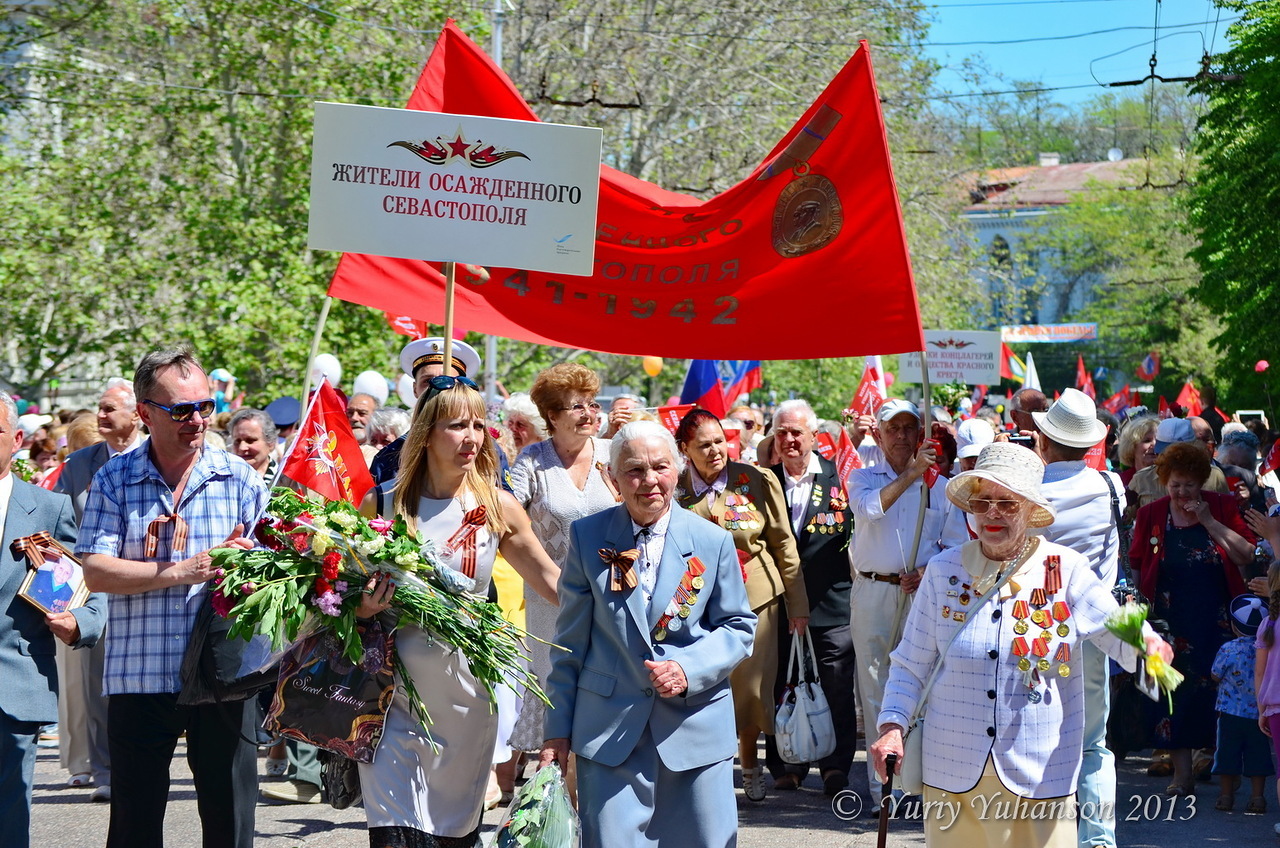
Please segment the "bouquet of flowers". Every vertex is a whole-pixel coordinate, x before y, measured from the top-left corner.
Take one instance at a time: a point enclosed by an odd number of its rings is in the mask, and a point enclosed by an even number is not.
[[[570,800],[559,765],[554,763],[537,772],[516,794],[493,844],[498,848],[578,848],[581,834],[580,821]]]
[[[290,489],[276,488],[268,505],[267,515],[254,531],[260,546],[249,550],[218,548],[211,553],[220,570],[211,599],[217,613],[235,621],[228,635],[249,639],[255,632],[269,637],[277,651],[320,629],[329,627],[349,662],[358,665],[365,653],[356,624],[356,611],[366,583],[377,572],[389,573],[396,585],[391,608],[399,625],[416,625],[440,642],[460,651],[492,700],[498,683],[525,687],[547,702],[535,676],[523,666],[522,639],[530,635],[505,620],[498,606],[471,592],[475,581],[443,564],[433,540],[420,540],[411,534],[404,519],[366,519],[347,501],[309,501]],[[396,657],[395,664],[412,709],[425,730],[431,720],[407,671]]]
[[[1182,683],[1184,676],[1167,663],[1157,654],[1147,652],[1142,626],[1146,620],[1149,608],[1146,604],[1129,602],[1121,606],[1109,616],[1105,623],[1107,629],[1124,642],[1135,647],[1145,658],[1144,665],[1146,674],[1159,685],[1166,695],[1169,711],[1172,712],[1172,692]]]

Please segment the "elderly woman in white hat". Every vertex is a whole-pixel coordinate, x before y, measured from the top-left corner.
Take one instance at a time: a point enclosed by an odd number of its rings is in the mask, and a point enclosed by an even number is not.
[[[959,473],[947,486],[947,498],[973,517],[978,538],[932,558],[896,649],[877,724],[880,736],[871,749],[877,773],[882,775],[887,754],[903,755],[903,734],[913,716],[927,711],[927,720],[916,732],[923,733],[923,775],[927,845],[1065,847],[1077,844],[1073,798],[1081,760],[1083,725],[1083,682],[1078,657],[1081,640],[1090,641],[1133,671],[1139,653],[1112,635],[1103,624],[1117,604],[1082,555],[1028,532],[1052,524],[1056,513],[1039,491],[1045,465],[1032,451],[1014,444],[997,443],[984,447],[974,470]],[[1170,660],[1171,649],[1145,625],[1147,648]],[[935,669],[940,668],[931,691],[923,692]]]

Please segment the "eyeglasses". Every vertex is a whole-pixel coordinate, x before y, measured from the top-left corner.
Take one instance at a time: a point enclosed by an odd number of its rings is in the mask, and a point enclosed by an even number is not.
[[[598,413],[602,408],[600,403],[594,401],[586,403],[577,403],[567,407],[561,407],[559,411],[569,411],[579,415],[589,410],[593,413]]]
[[[746,430],[754,429],[757,425],[754,420],[732,419],[739,423],[743,429],[748,429]]]
[[[144,398],[143,403],[160,409],[168,413],[171,419],[176,422],[184,422],[189,421],[197,411],[201,418],[207,419],[213,414],[216,408],[216,401],[212,398],[191,402],[178,403],[171,406],[167,406]]]
[[[478,385],[465,376],[438,375],[429,379],[424,395],[424,402],[435,395],[452,388],[457,384],[461,384],[475,391],[479,391]]]
[[[997,512],[1007,514],[1015,513],[1020,507],[1022,502],[1017,500],[1002,499],[969,498],[970,511],[976,515],[983,515],[994,509]]]

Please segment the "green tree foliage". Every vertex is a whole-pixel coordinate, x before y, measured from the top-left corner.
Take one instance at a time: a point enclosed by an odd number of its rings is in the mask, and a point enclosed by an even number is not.
[[[26,396],[38,395],[49,379],[128,373],[143,350],[163,342],[191,340],[208,365],[230,367],[255,403],[297,389],[312,331],[337,256],[305,248],[312,101],[319,99],[387,106],[403,106],[444,17],[438,6],[400,0],[312,4],[293,0],[87,0],[34,6],[0,28],[0,53],[15,59],[0,91],[9,134],[0,205],[10,223],[0,235],[0,284],[8,295],[0,316],[12,330],[0,365]],[[973,291],[956,215],[964,196],[939,175],[961,172],[925,100],[934,69],[911,47],[928,31],[923,5],[913,0],[829,0],[806,10],[754,2],[575,0],[522,0],[506,12],[505,66],[543,119],[603,127],[608,162],[669,188],[709,197],[744,176],[813,100],[864,37],[872,41],[926,326],[956,326]],[[348,376],[370,367],[392,376],[401,343],[376,311],[339,302],[331,311],[323,348],[338,355]],[[498,376],[511,391],[526,387],[539,368],[572,356],[601,371],[604,383],[651,390],[637,360],[503,342]],[[848,395],[861,367],[857,361],[814,371],[841,377],[805,393]],[[684,363],[669,361],[651,389],[661,400],[679,386]],[[816,290],[778,308],[800,322],[818,303]],[[458,22],[484,44],[488,26],[477,11]],[[760,356],[786,356],[774,340],[761,340]]]
[[[1116,373],[1104,387],[1113,393],[1132,378],[1136,366],[1151,350],[1160,352],[1163,366],[1154,388],[1171,400],[1187,378],[1199,385],[1217,382],[1220,357],[1210,343],[1221,327],[1216,315],[1191,295],[1201,276],[1195,263],[1187,255],[1197,244],[1189,229],[1184,201],[1190,187],[1178,181],[1187,163],[1177,160],[1159,160],[1134,166],[1129,176],[1129,187],[1094,185],[1066,206],[1041,220],[1021,243],[1025,266],[1037,267],[1036,285],[1045,287],[1069,319],[1099,323],[1099,340],[1080,347],[1053,345],[1035,349],[1038,371],[1045,386],[1074,385],[1076,355],[1081,352],[1091,370],[1102,365]],[[1082,309],[1070,310],[1069,305],[1087,292],[1090,299]],[[1137,188],[1149,182],[1164,188]]]
[[[1229,31],[1231,48],[1214,59],[1214,74],[1196,86],[1209,96],[1210,109],[1201,122],[1197,148],[1203,160],[1190,199],[1191,220],[1201,242],[1192,252],[1204,275],[1194,294],[1222,319],[1223,331],[1215,341],[1233,381],[1220,394],[1233,406],[1264,406],[1266,375],[1255,374],[1254,365],[1258,359],[1276,360],[1276,320],[1280,313],[1280,198],[1274,189],[1280,179],[1280,69],[1275,60],[1280,47],[1280,2],[1247,2],[1224,0],[1217,5],[1242,15]]]

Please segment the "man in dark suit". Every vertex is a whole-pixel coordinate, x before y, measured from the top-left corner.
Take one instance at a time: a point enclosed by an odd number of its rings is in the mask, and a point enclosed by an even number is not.
[[[100,636],[105,618],[105,596],[93,594],[86,605],[73,611],[49,614],[16,596],[29,567],[27,557],[14,549],[14,541],[45,531],[67,546],[74,545],[76,530],[69,498],[43,490],[18,479],[10,471],[12,456],[23,444],[15,404],[7,394],[0,393],[0,523],[4,527],[0,556],[0,682],[0,815],[0,846],[23,848],[29,844],[31,798],[38,734],[42,725],[56,720],[58,684],[54,657],[54,637],[76,647],[94,645]]]
[[[833,463],[814,453],[816,418],[810,406],[803,400],[783,402],[775,413],[773,428],[777,456],[782,461],[771,468],[783,485],[800,554],[810,607],[809,630],[813,638],[822,688],[831,710],[836,738],[836,750],[816,764],[823,779],[824,793],[832,796],[848,785],[848,774],[856,747],[856,713],[854,653],[850,633],[850,569],[847,550],[852,524],[846,494]],[[808,765],[785,764],[778,755],[773,737],[767,737],[766,763],[778,789],[797,789],[808,770]],[[792,636],[780,631],[777,695],[782,695]]]
[[[107,698],[101,694],[105,655],[105,640],[100,640],[96,646],[84,651],[58,650],[58,667],[61,684],[59,718],[62,766],[71,774],[72,786],[84,785],[86,772],[94,785],[90,798],[97,802],[110,802],[110,760],[107,739]],[[76,451],[67,457],[53,490],[71,497],[77,526],[81,520],[93,476],[108,460],[137,446],[141,440],[141,423],[131,382],[117,377],[110,381],[99,399],[96,418],[102,441]]]

